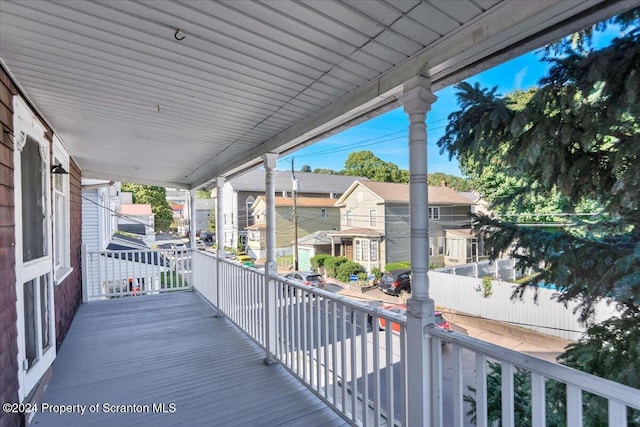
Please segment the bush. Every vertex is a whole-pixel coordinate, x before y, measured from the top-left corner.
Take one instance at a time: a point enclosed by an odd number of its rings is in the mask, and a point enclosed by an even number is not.
[[[312,266],[317,270],[315,271],[319,271],[319,269],[325,266],[325,262],[327,258],[331,258],[331,255],[327,254],[319,254],[313,257],[312,257],[310,261]]]
[[[326,275],[329,277],[336,278],[337,270],[340,264],[350,261],[345,257],[329,257],[324,260],[324,266],[326,270]]]
[[[371,274],[376,278],[374,279],[378,280],[382,277],[383,273],[378,267],[375,267],[371,269]]]
[[[385,271],[391,271],[401,269],[410,269],[410,262],[408,261],[404,261],[400,262],[397,262],[386,264],[385,269]]]
[[[341,262],[336,268],[336,279],[342,282],[349,282],[351,274],[358,275],[361,273],[365,273],[365,270],[363,266],[355,262],[349,260],[345,258],[346,262]]]

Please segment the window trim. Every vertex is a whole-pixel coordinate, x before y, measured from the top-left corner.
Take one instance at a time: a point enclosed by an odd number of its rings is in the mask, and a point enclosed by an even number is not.
[[[370,209],[369,212],[369,226],[372,227],[376,227],[377,225],[377,210],[375,209]]]
[[[440,207],[438,206],[434,207],[430,207],[427,209],[429,209],[428,216],[429,214],[429,219],[436,220],[440,220],[441,215],[440,214]]]
[[[59,285],[73,270],[70,261],[70,188],[69,175],[53,175],[51,188],[52,194],[52,218],[53,230],[52,242],[53,248],[52,253],[52,257],[54,273],[54,285]],[[54,136],[53,140],[52,159],[52,164],[61,164],[66,171],[70,171],[70,157],[58,137]],[[57,203],[58,196],[62,197],[63,208],[62,223],[59,222]],[[62,190],[58,191],[55,184],[56,179],[62,179]],[[58,244],[63,245],[61,260],[57,259],[58,255]],[[62,241],[58,240],[61,233],[62,235]]]

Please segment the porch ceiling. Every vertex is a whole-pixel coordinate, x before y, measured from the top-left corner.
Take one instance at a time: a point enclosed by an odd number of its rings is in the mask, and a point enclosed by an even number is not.
[[[192,188],[205,184],[217,176],[228,176],[257,164],[265,152],[283,153],[310,143],[326,134],[397,106],[398,85],[422,70],[433,79],[434,90],[631,7],[636,1],[508,1],[498,0],[337,2],[333,1],[208,2],[144,1],[0,1],[0,57],[36,107],[62,139],[86,177]],[[174,38],[177,28],[184,32],[184,40]]]

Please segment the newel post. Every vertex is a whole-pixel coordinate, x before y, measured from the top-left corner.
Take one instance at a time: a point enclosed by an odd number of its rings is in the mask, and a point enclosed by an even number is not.
[[[274,153],[263,154],[265,173],[266,203],[266,244],[267,248],[264,281],[265,279],[265,321],[266,355],[264,360],[265,364],[269,365],[276,362],[276,342],[277,338],[276,311],[277,307],[276,294],[276,282],[270,279],[277,274],[277,265],[275,257],[276,232],[275,225],[275,183],[274,172],[278,155]]]
[[[409,135],[410,191],[410,236],[412,281],[412,296],[407,302],[407,362],[408,376],[407,380],[408,426],[431,426],[434,412],[431,389],[432,380],[431,369],[431,339],[427,331],[427,325],[434,323],[434,301],[429,298],[429,244],[427,162],[427,146],[426,115],[436,98],[432,92],[430,80],[422,76],[417,76],[404,83],[401,101],[410,120]]]

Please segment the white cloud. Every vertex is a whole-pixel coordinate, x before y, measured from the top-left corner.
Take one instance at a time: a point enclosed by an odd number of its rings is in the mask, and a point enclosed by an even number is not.
[[[528,71],[528,66],[526,66],[523,68],[515,74],[514,84],[514,88],[516,89],[520,89],[522,88],[522,84],[526,75]]]

